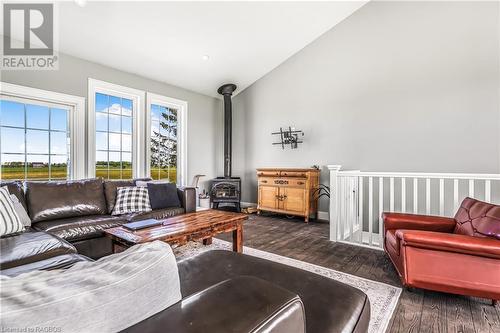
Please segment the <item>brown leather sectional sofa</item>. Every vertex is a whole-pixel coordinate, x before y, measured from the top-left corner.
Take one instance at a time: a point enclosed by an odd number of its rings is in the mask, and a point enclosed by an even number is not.
[[[331,279],[289,266],[250,256],[227,251],[210,251],[178,263],[182,300],[168,308],[125,330],[129,332],[162,332],[166,330],[174,332],[273,332],[277,333],[324,332],[367,332],[370,318],[370,303],[367,296],[362,291]],[[144,218],[169,216],[182,211],[156,211],[146,214],[134,214],[117,218],[109,215],[114,188],[125,183],[89,180],[64,183],[59,187],[44,183],[36,184],[28,183],[25,196],[21,184],[16,182],[8,184],[10,192],[17,195],[35,220],[32,230],[0,238],[0,274],[12,276],[36,270],[67,268],[80,261],[92,261],[88,256],[98,257],[111,251],[102,235],[102,229],[128,221]],[[194,189],[180,189],[179,193],[184,211],[195,210]],[[84,256],[79,249],[86,251]],[[98,208],[102,214],[96,214]],[[98,249],[93,248],[97,243]]]
[[[148,213],[135,213],[117,216],[110,215],[113,209],[116,199],[116,188],[123,186],[134,186],[137,180],[116,181],[97,179],[89,179],[80,181],[46,182],[26,182],[24,187],[22,182],[15,181],[1,183],[0,186],[7,186],[11,194],[16,195],[27,211],[32,221],[32,229],[38,231],[44,231],[68,241],[77,249],[80,254],[96,259],[112,253],[112,245],[110,240],[104,236],[102,230],[120,225],[124,223],[151,218],[164,218],[195,211],[196,207],[196,192],[194,188],[179,188],[178,192],[182,207],[154,210]]]

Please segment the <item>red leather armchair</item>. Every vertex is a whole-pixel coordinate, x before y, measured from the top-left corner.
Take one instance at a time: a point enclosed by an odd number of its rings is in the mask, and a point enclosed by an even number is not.
[[[404,286],[413,287],[491,299],[495,302],[500,299],[500,206],[494,205],[466,197],[454,218],[396,213],[383,213],[384,227],[384,248],[396,268]]]

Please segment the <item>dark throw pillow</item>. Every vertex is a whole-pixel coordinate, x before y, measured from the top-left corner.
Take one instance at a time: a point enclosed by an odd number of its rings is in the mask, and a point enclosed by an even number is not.
[[[176,184],[170,183],[148,183],[147,185],[151,207],[153,210],[174,207],[181,207],[181,203],[178,196]]]

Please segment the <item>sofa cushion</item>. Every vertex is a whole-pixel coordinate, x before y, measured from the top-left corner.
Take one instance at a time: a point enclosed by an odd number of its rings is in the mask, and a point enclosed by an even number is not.
[[[126,187],[135,186],[138,181],[146,182],[151,180],[151,178],[139,178],[131,180],[104,180],[104,190],[106,199],[107,209],[108,214],[112,213],[116,201],[117,189],[119,187]]]
[[[47,182],[26,182],[26,195],[29,213],[33,223],[44,221],[71,217],[106,214],[106,203],[101,179],[88,179],[90,180]]]
[[[83,261],[91,261],[91,259],[79,254],[73,253],[68,254],[64,254],[34,262],[23,265],[18,266],[7,269],[2,269],[1,274],[9,276],[16,276],[25,273],[33,271],[60,269],[66,269],[71,267],[78,262]]]
[[[0,183],[0,187],[7,186],[9,193],[15,195],[18,199],[25,209],[27,211],[28,209],[25,198],[25,196],[23,188],[23,183],[20,181],[1,181]]]
[[[168,208],[150,211],[150,212],[135,213],[124,215],[123,216],[130,222],[148,219],[163,219],[179,215],[186,213],[185,212],[184,208],[180,207],[175,207],[173,208]]]
[[[135,185],[134,180],[105,180],[104,183],[104,190],[106,199],[107,209],[107,213],[110,214],[112,213],[116,202],[117,191],[118,187],[128,187],[133,186]]]
[[[102,230],[118,226],[126,222],[126,218],[121,216],[99,215],[88,216],[76,217],[46,221],[36,223],[33,227],[37,230],[45,231],[69,241],[74,241],[104,236]]]
[[[135,246],[121,253],[105,257],[95,262],[79,262],[66,270],[59,270],[32,272],[14,277],[0,277],[1,286],[0,293],[2,304],[0,311],[2,326],[10,328],[14,331],[34,331],[41,327],[56,327],[62,332],[118,332],[141,321],[178,302],[181,298],[176,260],[169,245],[160,241]]]
[[[465,198],[462,203],[455,216],[456,224],[454,233],[459,234],[478,237],[486,237],[495,238],[500,240],[500,206],[484,202],[470,198]]]
[[[6,269],[35,262],[60,255],[71,253],[76,253],[76,249],[72,245],[57,237],[43,232],[34,232],[30,231],[0,239],[0,269]]]

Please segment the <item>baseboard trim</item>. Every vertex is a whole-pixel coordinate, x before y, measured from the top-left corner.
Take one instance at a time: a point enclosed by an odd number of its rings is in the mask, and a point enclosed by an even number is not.
[[[329,221],[329,212],[325,211],[318,211],[318,219],[320,220]]]
[[[318,211],[318,217],[317,215],[318,220],[329,221],[329,212],[325,211]],[[240,202],[242,208],[247,207],[253,206],[256,207],[258,203],[240,201],[242,202]]]

